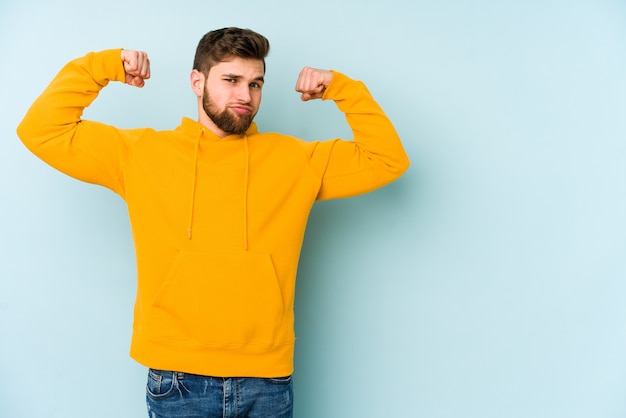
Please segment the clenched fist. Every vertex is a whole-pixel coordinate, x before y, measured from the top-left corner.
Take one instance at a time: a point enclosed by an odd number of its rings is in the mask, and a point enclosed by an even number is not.
[[[126,84],[138,87],[143,87],[145,84],[145,80],[150,79],[150,62],[146,52],[130,50],[121,50],[121,59],[124,67]]]
[[[310,67],[304,67],[300,73],[296,85],[296,91],[300,93],[302,101],[306,101],[321,98],[325,90],[332,80],[333,74],[331,71],[312,68]]]

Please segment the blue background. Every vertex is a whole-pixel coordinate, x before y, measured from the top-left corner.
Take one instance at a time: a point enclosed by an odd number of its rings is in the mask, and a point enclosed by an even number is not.
[[[626,143],[626,2],[615,0],[562,1],[358,0],[200,2],[160,1],[110,2],[14,0],[0,3],[0,260],[0,416],[14,418],[49,417],[144,417],[145,370],[128,357],[135,283],[134,253],[124,203],[110,191],[65,177],[36,159],[20,143],[14,131],[24,112],[64,63],[89,51],[120,47],[149,51],[154,76],[143,90],[113,83],[84,116],[123,127],[172,128],[186,115],[195,118],[195,100],[188,81],[195,45],[206,31],[230,25],[249,27],[266,35],[272,43],[262,107],[257,120],[262,130],[282,132],[309,139],[350,136],[342,116],[331,103],[301,103],[293,88],[302,65],[336,69],[365,82],[397,127],[413,163],[406,175],[388,187],[357,198],[319,203],[312,213],[302,255],[297,289],[296,417],[556,418],[626,417],[626,222]]]

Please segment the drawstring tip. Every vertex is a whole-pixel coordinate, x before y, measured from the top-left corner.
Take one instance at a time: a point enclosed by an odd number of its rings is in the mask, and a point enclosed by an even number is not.
[[[187,229],[187,234],[188,240],[191,240],[192,236],[192,228],[190,227],[188,228]]]

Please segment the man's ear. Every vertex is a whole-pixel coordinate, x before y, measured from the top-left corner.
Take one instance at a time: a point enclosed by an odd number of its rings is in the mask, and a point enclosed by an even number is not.
[[[196,69],[193,69],[190,75],[190,79],[191,87],[194,93],[197,97],[201,97],[204,93],[205,76],[201,72]]]

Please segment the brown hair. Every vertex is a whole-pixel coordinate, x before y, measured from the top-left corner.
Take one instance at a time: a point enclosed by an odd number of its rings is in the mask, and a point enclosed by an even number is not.
[[[211,67],[232,57],[238,57],[248,59],[258,59],[263,61],[263,65],[265,70],[265,57],[268,55],[270,46],[268,40],[263,36],[249,29],[244,29],[233,27],[229,27],[212,31],[205,34],[201,39],[197,47],[193,65],[193,68],[201,72],[206,76],[211,68]]]

